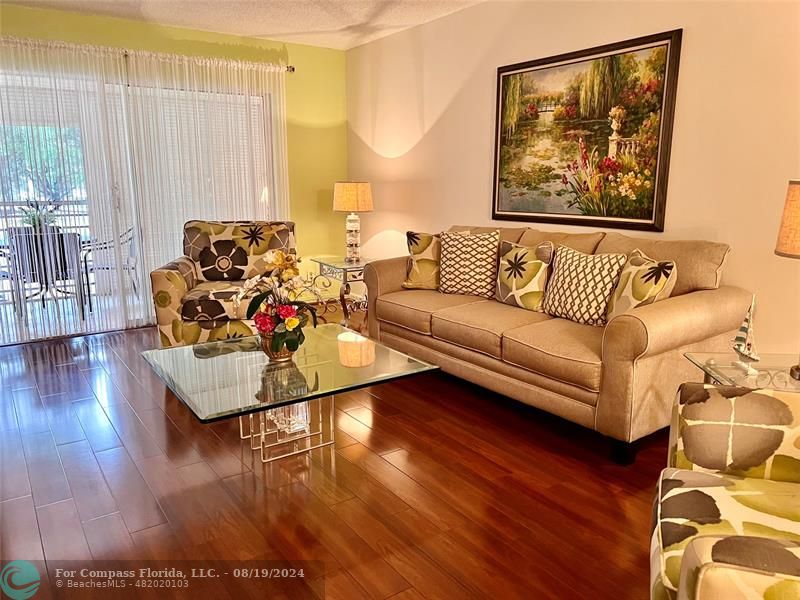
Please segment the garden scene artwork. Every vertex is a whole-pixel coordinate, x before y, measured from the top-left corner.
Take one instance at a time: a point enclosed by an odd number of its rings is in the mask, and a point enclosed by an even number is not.
[[[553,222],[663,231],[666,187],[681,30],[498,69],[498,100],[494,208],[494,219]]]

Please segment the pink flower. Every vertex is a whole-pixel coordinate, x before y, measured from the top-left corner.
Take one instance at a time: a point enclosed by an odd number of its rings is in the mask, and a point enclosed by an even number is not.
[[[258,312],[254,317],[254,322],[257,330],[261,333],[269,334],[274,330],[275,324],[273,320],[269,314],[262,312]]]
[[[566,175],[564,174],[562,174],[562,178],[561,180],[563,185],[565,186],[568,184],[568,180]]]
[[[297,312],[296,308],[291,305],[278,305],[276,309],[278,316],[285,320],[286,319],[296,316]]]

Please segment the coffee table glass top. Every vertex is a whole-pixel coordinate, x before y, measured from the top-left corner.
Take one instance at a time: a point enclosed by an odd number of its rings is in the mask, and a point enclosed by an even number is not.
[[[720,353],[707,353],[692,352],[684,354],[686,358],[698,367],[705,373],[707,381],[715,382],[719,384],[792,391],[800,391],[800,381],[793,379],[789,374],[789,369],[798,363],[798,356],[794,354],[770,354],[762,355],[760,361],[752,361],[742,362],[734,352]]]
[[[142,356],[178,398],[186,404],[201,421],[212,421],[315,399],[437,369],[438,367],[410,357],[335,324],[304,328],[306,340],[288,363],[271,363],[261,349],[258,336],[179,347],[145,351]]]

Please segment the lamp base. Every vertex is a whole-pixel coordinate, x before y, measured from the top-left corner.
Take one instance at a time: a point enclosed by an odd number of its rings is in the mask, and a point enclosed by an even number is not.
[[[346,219],[346,263],[358,263],[361,257],[360,252],[360,219],[357,213],[350,213]]]
[[[800,380],[800,364],[791,367],[789,372],[791,377],[795,379],[796,380]]]

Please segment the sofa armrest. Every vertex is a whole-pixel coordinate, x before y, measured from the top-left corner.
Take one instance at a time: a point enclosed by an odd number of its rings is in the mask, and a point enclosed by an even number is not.
[[[751,536],[721,535],[697,536],[689,542],[682,556],[678,600],[703,600],[709,598],[769,597],[767,590],[772,590],[776,597],[784,597],[779,591],[788,592],[787,598],[800,588],[800,570],[796,566],[800,561],[800,544],[787,540]]]
[[[402,290],[402,285],[408,274],[408,256],[374,261],[366,265],[364,272],[364,279],[367,289],[368,311],[367,315],[370,337],[380,340],[380,328],[375,309],[377,300],[381,295]]]
[[[673,409],[670,429],[669,466],[683,469],[741,475],[748,477],[800,483],[800,393],[774,390],[752,390],[747,388],[693,383],[685,383],[680,387]]]
[[[602,343],[603,361],[609,358],[634,361],[645,356],[652,356],[689,345],[737,329],[741,323],[752,300],[752,294],[743,289],[730,286],[724,286],[714,290],[696,291],[641,307],[612,319],[606,327]]]
[[[186,256],[182,256],[150,273],[152,293],[158,326],[171,326],[175,319],[180,319],[182,300],[188,291],[195,287],[197,279],[194,261]]]

